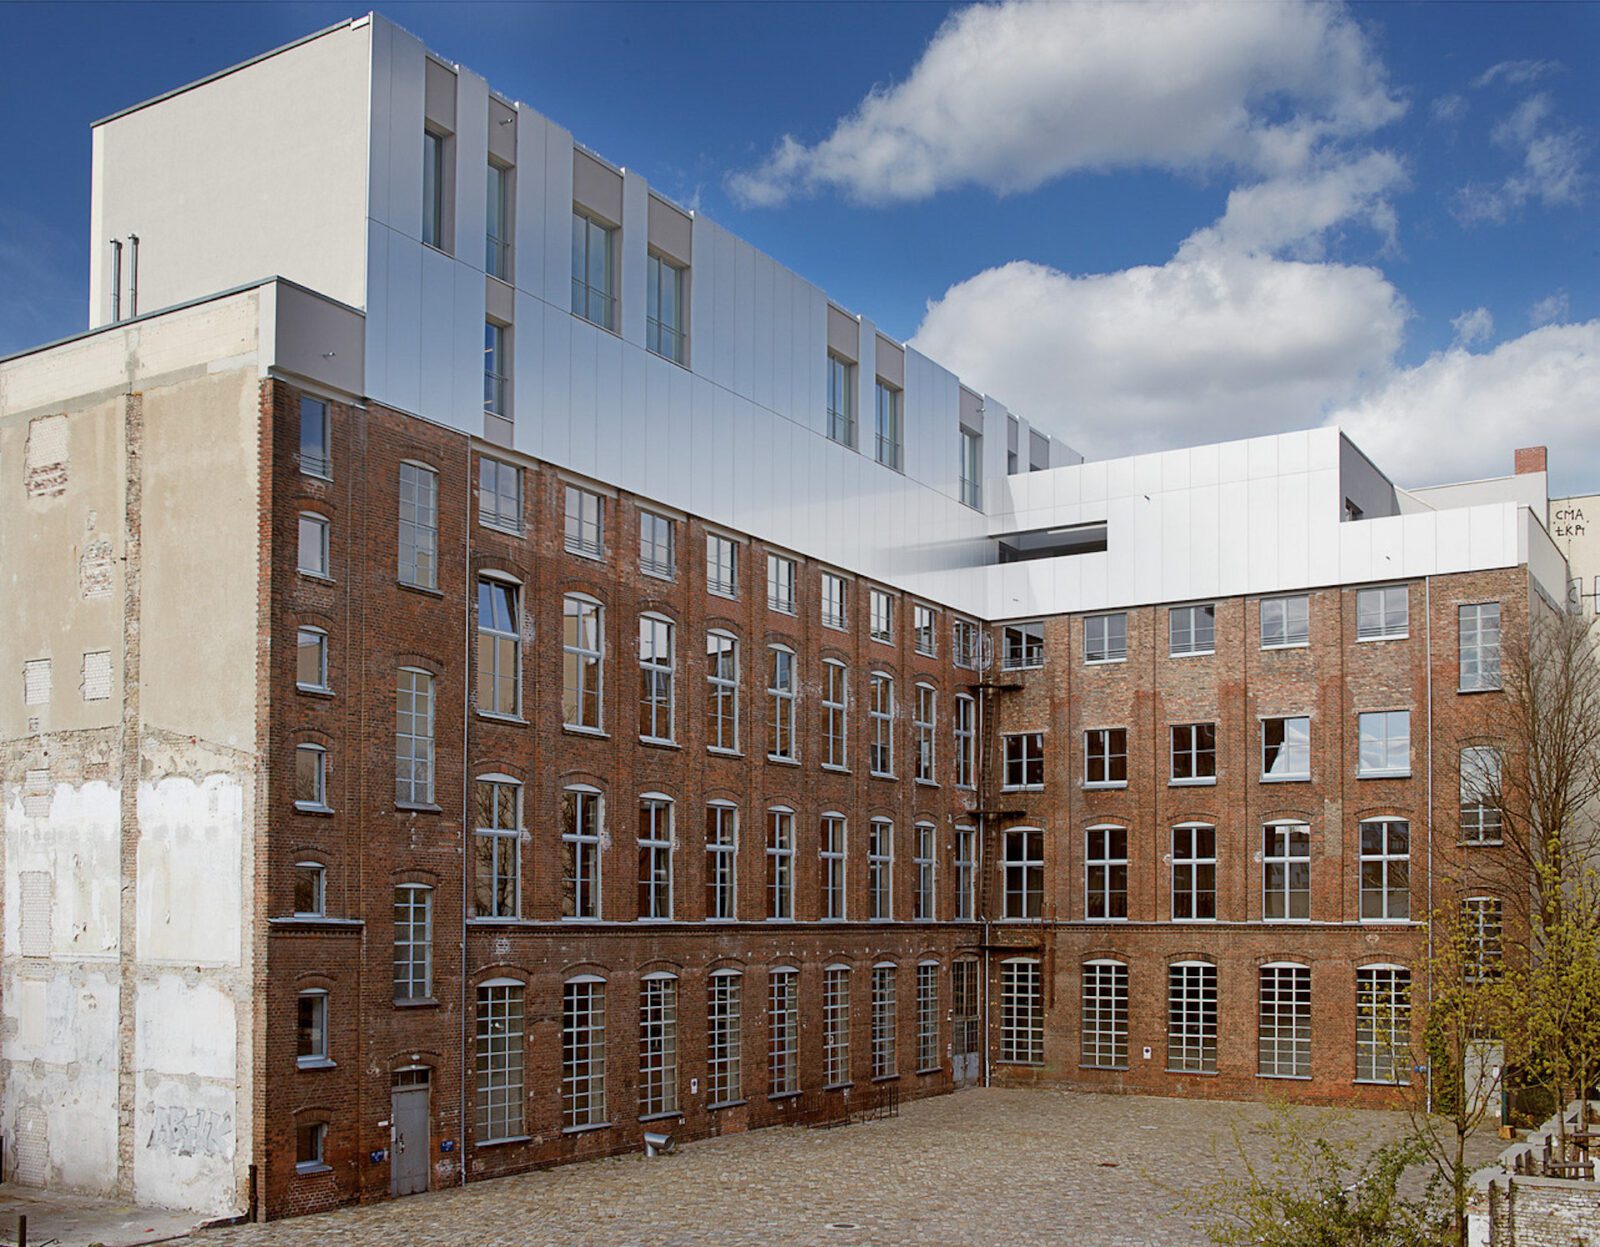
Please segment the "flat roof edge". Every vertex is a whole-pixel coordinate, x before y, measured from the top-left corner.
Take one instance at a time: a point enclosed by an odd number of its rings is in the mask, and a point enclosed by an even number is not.
[[[91,130],[133,113],[201,87],[302,45],[340,30],[350,29],[371,19],[372,13],[358,17],[348,18],[185,84],[121,109],[90,123]]]

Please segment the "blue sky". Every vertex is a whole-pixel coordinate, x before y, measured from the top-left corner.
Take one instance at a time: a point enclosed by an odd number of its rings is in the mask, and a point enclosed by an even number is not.
[[[390,4],[380,9],[440,52],[570,127],[580,140],[749,239],[829,292],[1096,456],[1339,421],[1396,476],[1413,481],[1503,473],[1514,445],[1549,442],[1557,489],[1600,489],[1600,240],[1594,207],[1600,4],[1186,5],[662,4]],[[0,196],[0,355],[85,326],[90,121],[362,10],[318,3],[0,5],[0,109],[14,124]]]

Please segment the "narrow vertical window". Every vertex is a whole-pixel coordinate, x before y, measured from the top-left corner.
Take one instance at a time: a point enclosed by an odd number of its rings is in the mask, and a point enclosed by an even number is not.
[[[1127,901],[1128,869],[1127,830],[1121,827],[1095,827],[1086,830],[1086,917],[1090,920],[1125,920],[1128,915]]]
[[[975,785],[976,766],[975,743],[976,703],[970,695],[957,694],[954,705],[954,741],[955,783],[957,787],[970,788]]]
[[[824,1082],[826,1087],[833,1088],[848,1085],[850,1081],[850,971],[847,966],[834,965],[826,968],[824,974],[823,1007],[824,1037]]]
[[[638,850],[638,918],[648,920],[670,919],[673,914],[673,872],[672,868],[673,808],[671,800],[656,793],[641,799],[639,807]]]
[[[299,448],[299,464],[301,473],[331,480],[331,436],[327,405],[323,400],[301,395],[299,402],[300,431]]]
[[[890,644],[894,644],[893,625],[894,599],[884,591],[873,589],[869,591],[869,635],[872,640]]]
[[[561,916],[565,919],[597,919],[600,915],[600,878],[601,798],[599,792],[584,788],[569,788],[563,793],[562,832],[562,899]]]
[[[414,463],[401,463],[399,473],[399,556],[398,575],[401,582],[411,586],[430,590],[437,589],[438,493],[437,474],[431,469]]]
[[[303,627],[297,630],[296,673],[297,688],[308,691],[329,692],[328,674],[327,634],[319,628]]]
[[[431,673],[412,668],[401,668],[397,682],[396,768],[396,803],[405,806],[432,806],[434,802],[434,682]]]
[[[1082,966],[1080,1063],[1087,1068],[1126,1069],[1128,1065],[1128,969],[1127,964],[1107,959],[1088,961]]]
[[[830,353],[827,360],[828,374],[828,437],[835,442],[851,448],[855,447],[855,412],[856,400],[855,365]]]
[[[449,247],[446,236],[448,185],[447,136],[425,129],[423,157],[423,207],[422,240],[425,245],[448,251]]]
[[[487,166],[486,199],[486,272],[491,276],[507,282],[512,281],[512,259],[513,233],[512,226],[514,174],[512,170],[491,160]]]
[[[916,884],[913,900],[913,919],[921,921],[931,921],[937,918],[936,896],[937,852],[936,827],[930,823],[917,823],[914,827],[914,864]]]
[[[293,914],[297,917],[320,917],[326,915],[326,868],[322,863],[311,861],[301,861],[294,864],[294,887]]]
[[[1479,983],[1499,977],[1503,966],[1504,903],[1500,898],[1482,896],[1462,898],[1460,914],[1464,979],[1469,983]]]
[[[847,626],[847,583],[844,577],[830,573],[824,572],[821,577],[822,592],[821,597],[821,620],[824,626],[836,630],[845,630]]]
[[[869,709],[872,730],[870,768],[873,775],[883,777],[893,777],[895,703],[893,678],[883,672],[874,672],[870,679],[871,699]]]
[[[310,512],[301,512],[298,519],[297,569],[300,573],[325,578],[329,578],[329,522],[326,517]]]
[[[394,897],[395,919],[394,944],[394,1000],[408,1002],[430,999],[432,992],[432,911],[433,889],[424,885],[406,884],[396,887]]]
[[[732,970],[718,970],[709,977],[707,1107],[712,1109],[738,1103],[742,1098],[742,1073],[741,974]]]
[[[592,599],[570,594],[564,598],[563,667],[563,721],[569,728],[601,730],[602,652],[602,607]]]
[[[1360,821],[1359,827],[1359,869],[1360,919],[1365,920],[1410,920],[1409,864],[1409,822],[1398,819],[1379,818]]]
[[[301,1068],[322,1066],[330,1063],[328,1031],[328,991],[320,989],[300,991],[297,998],[297,1063]]]
[[[322,746],[308,743],[296,745],[295,760],[294,801],[297,809],[312,811],[327,811],[328,806],[326,750]]]
[[[822,917],[826,920],[843,920],[846,916],[846,864],[847,828],[844,816],[830,813],[822,816],[819,853],[820,873],[820,891],[822,899]]]
[[[873,968],[871,978],[871,1042],[872,1076],[875,1080],[895,1077],[898,1073],[897,1040],[896,969],[893,964],[879,964]]]
[[[844,664],[836,660],[826,659],[823,664],[824,682],[822,696],[824,724],[824,751],[823,766],[842,770],[848,766],[848,672]]]
[[[705,841],[707,855],[705,913],[707,920],[733,920],[736,916],[737,814],[736,807],[723,803],[713,803],[707,807]]]
[[[639,621],[640,704],[639,735],[643,740],[669,742],[674,739],[675,671],[674,625],[664,617],[644,614]]]
[[[769,977],[769,1040],[768,1093],[774,1097],[799,1093],[799,1060],[798,975],[795,970],[786,967],[772,970]]]
[[[1216,879],[1217,865],[1215,828],[1207,825],[1186,825],[1173,828],[1171,862],[1172,917],[1176,921],[1214,920],[1216,916]]]
[[[876,921],[887,921],[893,918],[893,824],[885,819],[873,819],[869,824],[868,859],[869,919]]]
[[[877,462],[898,471],[903,469],[903,444],[901,398],[901,391],[879,380],[876,385],[875,453]]]
[[[642,977],[640,994],[639,1113],[646,1119],[678,1112],[678,1045],[677,1038],[678,980],[670,974],[652,974]]]
[[[798,758],[795,730],[796,724],[797,680],[795,668],[796,658],[794,652],[782,646],[770,646],[769,651],[770,672],[768,690],[771,709],[769,747],[769,757],[792,761]]]
[[[1310,891],[1311,863],[1309,826],[1302,822],[1266,824],[1263,829],[1263,870],[1264,892],[1263,915],[1266,921],[1305,921],[1310,919]]]
[[[565,489],[564,544],[566,551],[584,557],[598,559],[604,557],[604,499],[597,493],[568,484]]]
[[[686,362],[686,336],[684,332],[684,270],[652,252],[647,259],[647,289],[646,346],[652,352],[679,364]]]
[[[508,330],[506,326],[486,320],[484,338],[484,407],[485,413],[506,419],[510,418],[509,398],[510,358],[508,347]]]
[[[739,672],[737,639],[728,633],[714,631],[707,634],[708,723],[708,745],[709,749],[733,752],[738,751],[738,688]]]
[[[572,220],[572,313],[607,330],[615,329],[614,230],[578,212],[574,212]]]
[[[518,917],[520,909],[521,785],[505,777],[479,778],[475,784],[476,810],[474,836],[474,915],[479,918],[505,919]]]
[[[483,526],[518,535],[523,532],[522,499],[522,476],[521,469],[509,463],[484,456],[479,460],[479,521]]]
[[[666,579],[673,579],[675,572],[675,525],[673,519],[647,511],[640,511],[640,569],[647,574]]]
[[[520,1137],[524,1134],[524,1063],[524,988],[519,982],[498,980],[479,985],[477,996],[475,1047],[475,1140],[484,1143]]]
[[[913,607],[913,638],[915,651],[919,654],[930,657],[937,657],[937,615],[932,607],[916,604]]]
[[[518,588],[513,584],[487,577],[478,580],[477,707],[480,713],[516,718],[521,713],[520,688],[521,632]]]
[[[792,811],[784,808],[769,810],[769,831],[766,855],[767,859],[767,890],[768,898],[767,919],[772,920],[791,920],[794,916],[794,816]]]
[[[796,580],[797,573],[795,560],[779,555],[769,554],[767,562],[768,606],[772,611],[792,615],[797,614]]]
[[[1461,841],[1472,844],[1496,844],[1501,842],[1503,834],[1502,753],[1498,748],[1487,746],[1472,746],[1461,750],[1459,764],[1460,792],[1459,832]]]
[[[959,445],[959,498],[963,504],[974,509],[982,509],[982,435],[966,429],[961,429]]]
[[[1169,1003],[1167,1065],[1168,1071],[1183,1073],[1216,1073],[1217,1047],[1217,971],[1213,964],[1201,962],[1178,962],[1169,966]]]
[[[1002,865],[1004,902],[1003,917],[1009,920],[1038,920],[1042,915],[1044,863],[1043,832],[1037,829],[1017,829],[1004,832]]]
[[[1044,1035],[1040,964],[1033,958],[1013,958],[1001,963],[1001,1009],[999,1061],[1006,1063],[1038,1065],[1044,1061]]]
[[[972,921],[977,917],[978,842],[976,830],[970,827],[956,827],[955,832],[955,918],[960,921]]]
[[[1492,602],[1466,605],[1459,608],[1459,686],[1464,691],[1480,691],[1501,688],[1500,649],[1500,603]]]
[[[565,983],[563,994],[563,1032],[562,1063],[564,1127],[570,1131],[606,1124],[605,1058],[606,1054],[605,982],[591,976],[582,976]]]
[[[707,534],[707,583],[708,591],[717,595],[732,598],[737,597],[738,589],[737,564],[737,543],[730,539],[716,534]]]
[[[935,962],[922,962],[917,968],[917,1069],[919,1073],[936,1071],[941,1067],[939,1043],[939,965]]]
[[[915,686],[916,698],[913,722],[916,746],[915,781],[932,785],[936,780],[935,753],[935,736],[937,692],[932,686],[920,683]]]

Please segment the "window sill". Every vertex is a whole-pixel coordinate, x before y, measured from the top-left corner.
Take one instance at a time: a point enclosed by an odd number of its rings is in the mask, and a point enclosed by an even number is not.
[[[1108,666],[1125,664],[1127,660],[1125,655],[1120,657],[1096,658],[1085,657],[1084,666]]]
[[[608,1122],[564,1127],[561,1132],[564,1135],[578,1135],[611,1128],[612,1123]]]
[[[1002,665],[1001,670],[1003,674],[1009,674],[1029,671],[1042,670],[1044,666],[1043,662],[1035,664],[1015,665]]]
[[[480,519],[479,526],[484,529],[503,535],[521,539],[524,535],[524,529]]]
[[[1082,786],[1086,791],[1097,791],[1127,789],[1128,785],[1126,781],[1100,782],[1093,782],[1085,781]]]
[[[406,999],[396,999],[392,1002],[395,1008],[404,1009],[417,1009],[438,1007],[440,1002],[436,998],[428,997],[429,998]]]
[[[774,602],[769,599],[767,606],[769,612],[786,616],[792,618],[797,617],[797,609],[791,605],[787,606]]]
[[[916,785],[932,789],[936,789],[940,787],[937,781],[932,779],[926,779],[918,777],[913,781]]]
[[[442,590],[436,587],[408,583],[397,579],[396,586],[403,590],[442,600],[445,596]]]
[[[528,726],[528,720],[519,715],[506,714],[492,711],[477,710],[476,715],[481,720],[513,726]]]
[[[324,1162],[297,1162],[295,1169],[295,1177],[302,1177],[315,1176],[334,1172],[332,1167]]]
[[[1308,925],[1312,921],[1309,917],[1301,918],[1276,918],[1264,917],[1260,920],[1264,925],[1281,926]]]
[[[744,1099],[736,1099],[736,1100],[711,1103],[706,1106],[707,1111],[717,1111],[741,1107],[745,1106],[748,1102]]]
[[[641,566],[639,570],[642,575],[669,583],[675,582],[675,573],[670,570]]]
[[[562,724],[562,733],[578,736],[590,737],[600,739],[609,739],[609,733],[600,728],[569,724]]]
[[[797,767],[801,765],[799,758],[779,755],[769,753],[766,757],[766,761],[776,764]]]
[[[1312,1075],[1298,1075],[1270,1074],[1258,1072],[1256,1077],[1264,1080],[1285,1081],[1302,1081],[1307,1082],[1312,1081]]]
[[[883,780],[894,781],[898,778],[893,772],[871,771],[869,774],[870,778]]]
[[[296,1062],[297,1069],[302,1071],[325,1070],[337,1068],[336,1062],[324,1057],[299,1057]]]
[[[319,471],[306,465],[302,459],[298,464],[300,475],[316,480],[328,483],[332,483],[334,479],[330,471]],[[297,461],[300,456],[296,455]]]
[[[920,1068],[915,1071],[915,1075],[924,1076],[941,1074],[945,1071],[942,1066],[935,1065],[927,1067]]]
[[[296,801],[294,805],[295,812],[323,816],[332,816],[335,812],[333,808],[325,805],[313,803]]]
[[[850,768],[838,764],[826,763],[821,763],[820,769],[830,772],[840,774],[850,774]]]
[[[915,648],[914,652],[917,656],[936,660],[938,656],[937,651]]]
[[[715,746],[708,746],[707,751],[710,755],[733,759],[743,758],[745,755],[741,750]]]
[[[902,1077],[897,1071],[896,1073],[874,1076],[870,1081],[874,1084],[878,1084],[897,1081]]]
[[[685,1114],[677,1109],[650,1114],[642,1115],[636,1119],[641,1123],[650,1123],[669,1120],[683,1120]]]
[[[1280,776],[1260,775],[1260,782],[1266,784],[1295,783],[1311,783],[1311,775],[1288,775]]]
[[[1176,925],[1203,925],[1214,924],[1219,920],[1215,917],[1205,918],[1180,918],[1175,916],[1170,921]]]
[[[1170,787],[1208,787],[1217,785],[1217,777],[1202,777],[1187,779],[1173,779],[1168,782]]]
[[[604,549],[599,551],[584,549],[564,544],[564,553],[592,562],[604,562],[605,556]]]
[[[1357,772],[1356,780],[1391,779],[1404,779],[1412,777],[1413,772],[1409,769],[1405,770]]]
[[[1086,916],[1083,921],[1087,923],[1106,924],[1125,923],[1129,920],[1125,917],[1094,917]]]
[[[1169,658],[1177,659],[1214,656],[1215,650],[1199,650],[1175,652],[1169,651]]]
[[[1043,1068],[1045,1062],[1041,1061],[1026,1061],[1022,1060],[997,1058],[994,1064],[1005,1066],[1025,1068]]]
[[[307,685],[296,682],[296,688],[297,692],[311,696],[330,698],[334,697],[334,690],[327,686]]]
[[[325,573],[312,570],[297,566],[297,572],[301,577],[328,585],[333,585],[337,583],[333,578]]]
[[[772,1093],[767,1096],[768,1102],[777,1102],[798,1099],[802,1093],[798,1090]]]
[[[1365,1086],[1404,1087],[1411,1085],[1409,1080],[1388,1080],[1356,1078],[1352,1080],[1352,1085]]]
[[[474,1142],[476,1148],[491,1148],[526,1143],[531,1141],[532,1135],[523,1134],[519,1135],[487,1139]]]
[[[707,591],[709,595],[730,601],[738,601],[737,589],[730,589],[708,584]]]
[[[1415,925],[1415,920],[1408,917],[1378,917],[1374,918],[1362,917],[1357,919],[1358,925],[1369,926],[1386,925],[1404,927]]]
[[[1494,686],[1472,687],[1458,687],[1457,691],[1458,695],[1473,695],[1477,694],[1499,692],[1503,691],[1503,686],[1499,685]]]
[[[792,924],[797,921],[794,917],[777,917],[769,916],[762,920],[768,924]]]
[[[1457,846],[1465,848],[1480,848],[1503,847],[1505,843],[1503,839],[1488,840],[1484,839],[1457,840]]]
[[[1028,793],[1041,792],[1045,789],[1043,784],[1021,786],[1002,785],[1000,791],[1003,793]]]
[[[1260,648],[1264,652],[1268,652],[1288,650],[1301,650],[1310,648],[1308,640],[1273,644],[1263,643]]]
[[[1189,1070],[1166,1067],[1164,1072],[1174,1075],[1214,1078],[1219,1076],[1216,1070]]]
[[[1079,1063],[1078,1069],[1091,1072],[1129,1072],[1130,1066],[1126,1064],[1114,1065],[1107,1066],[1103,1065],[1092,1065]]]
[[[683,745],[670,739],[641,736],[638,741],[642,745],[660,749],[681,750]]]
[[[873,643],[881,644],[892,647],[896,644],[891,636],[884,636],[873,634],[869,634],[869,641]]]
[[[837,1083],[827,1084],[821,1089],[825,1092],[834,1091],[847,1091],[855,1085],[852,1081]]]
[[[1362,637],[1358,635],[1356,639],[1357,643],[1365,643],[1402,640],[1409,640],[1409,632],[1404,633],[1374,635]]]
[[[393,808],[398,812],[423,813],[443,813],[441,806],[431,803],[414,803],[397,801]]]
[[[824,628],[842,633],[848,630],[845,621],[841,620],[831,620],[825,617],[821,621]]]

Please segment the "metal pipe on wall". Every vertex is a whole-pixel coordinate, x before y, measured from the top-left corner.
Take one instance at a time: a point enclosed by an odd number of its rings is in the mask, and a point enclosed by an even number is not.
[[[114,324],[121,319],[122,252],[123,243],[117,239],[113,239],[109,241],[113,252],[112,265],[111,320]]]
[[[138,317],[138,277],[139,255],[139,238],[137,234],[129,234],[128,239],[131,251],[130,258],[130,317]]]

